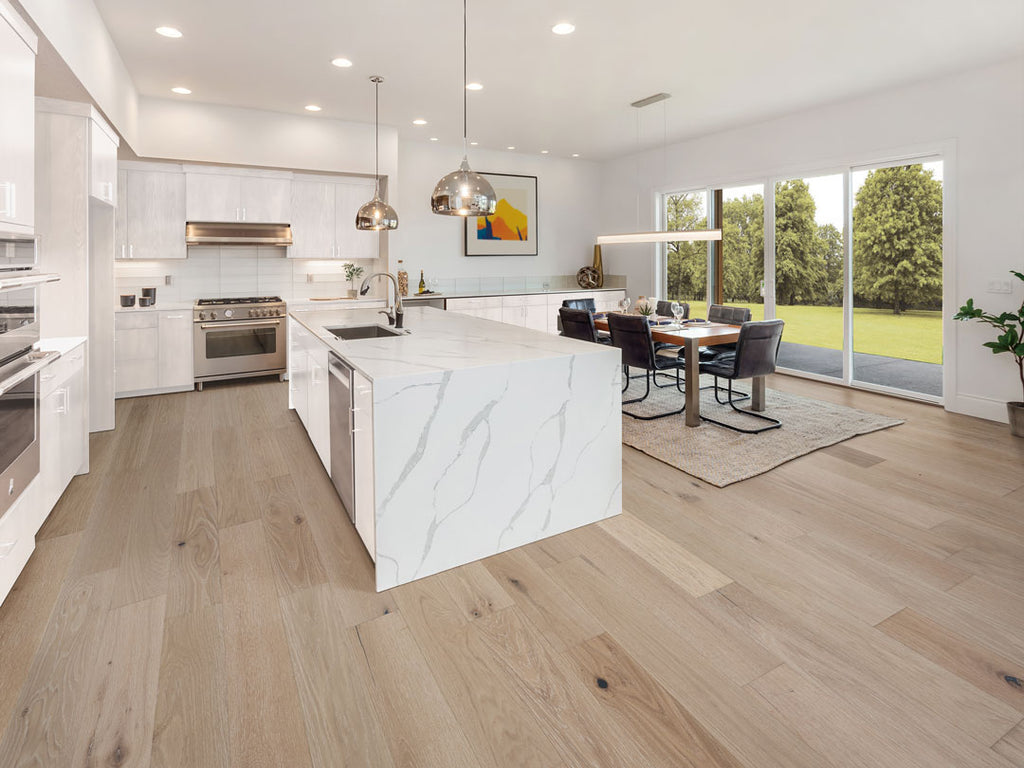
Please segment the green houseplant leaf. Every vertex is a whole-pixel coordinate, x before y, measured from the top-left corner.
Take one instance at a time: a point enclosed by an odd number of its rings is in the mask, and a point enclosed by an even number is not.
[[[993,354],[1009,353],[1014,357],[1018,367],[1022,390],[1024,396],[1024,300],[1017,312],[1002,312],[998,315],[987,313],[980,308],[974,306],[973,298],[969,298],[952,319],[960,321],[977,320],[991,326],[1000,332],[995,341],[984,342],[983,346],[992,350]],[[1024,271],[1009,270],[1016,277],[1024,283]]]

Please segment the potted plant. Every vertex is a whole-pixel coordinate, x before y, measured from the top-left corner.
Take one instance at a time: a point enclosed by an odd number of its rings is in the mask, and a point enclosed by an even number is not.
[[[657,300],[653,297],[640,297],[635,306],[636,311],[641,315],[651,319],[654,315]]]
[[[355,286],[355,281],[365,273],[363,268],[352,263],[347,263],[344,267],[345,277],[350,283],[351,288],[349,289],[348,294],[349,298],[357,298],[357,290]]]
[[[955,320],[965,321],[976,319],[997,329],[999,333],[995,341],[984,342],[984,346],[990,348],[994,354],[1009,352],[1015,359],[1019,372],[1022,390],[1024,395],[1024,300],[1017,312],[1004,312],[998,315],[989,314],[978,308],[974,307],[973,300],[969,298],[954,317]],[[1024,438],[1024,402],[1007,402],[1007,407],[1011,434]],[[1018,279],[1024,282],[1024,272],[1010,270]]]

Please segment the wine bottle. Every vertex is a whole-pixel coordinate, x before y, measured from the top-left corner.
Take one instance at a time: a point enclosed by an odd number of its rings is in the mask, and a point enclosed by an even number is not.
[[[421,274],[418,289],[419,293],[424,293],[426,290],[426,284],[425,284],[423,271],[421,268]]]

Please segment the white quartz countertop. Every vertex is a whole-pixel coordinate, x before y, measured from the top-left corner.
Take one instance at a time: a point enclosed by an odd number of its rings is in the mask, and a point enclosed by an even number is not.
[[[40,351],[47,352],[57,351],[61,356],[67,355],[73,349],[87,341],[87,337],[83,336],[74,336],[70,337],[59,337],[45,338],[36,343],[35,348]]]
[[[404,324],[409,334],[397,337],[350,340],[340,340],[328,331],[327,327],[386,324],[386,319],[375,309],[355,309],[323,311],[299,311],[291,313],[292,317],[320,339],[355,368],[372,380],[408,377],[420,374],[508,364],[527,361],[571,357],[577,355],[619,355],[617,349],[494,321],[481,319],[428,307],[406,307]]]
[[[606,288],[588,289],[575,288],[567,289],[532,290],[483,291],[463,292],[440,292],[422,295],[416,294],[402,297],[402,302],[412,302],[433,299],[468,298],[480,298],[493,297],[549,294],[553,295],[572,294],[589,294],[612,291],[623,291],[627,289],[620,287],[604,287]]]
[[[377,297],[352,299],[346,298],[292,300],[287,302],[289,311],[320,311],[338,308],[346,309],[350,308],[384,306],[387,301],[383,298]]]
[[[163,302],[158,299],[155,305],[147,307],[140,307],[137,302],[134,307],[121,307],[119,304],[115,306],[115,311],[131,313],[140,312],[163,311],[177,311],[192,310],[194,306],[194,302]]]

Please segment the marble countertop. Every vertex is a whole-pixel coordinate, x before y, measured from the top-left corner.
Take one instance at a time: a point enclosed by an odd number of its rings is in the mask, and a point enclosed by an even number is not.
[[[619,355],[617,349],[494,321],[475,318],[429,307],[410,306],[406,310],[404,324],[409,333],[400,337],[353,340],[338,340],[326,327],[386,324],[386,320],[374,309],[342,309],[323,311],[299,311],[289,314],[297,321],[358,370],[372,380],[409,377],[423,374],[584,355]]]
[[[434,299],[461,298],[477,298],[548,294],[557,295],[573,293],[584,293],[589,294],[598,292],[619,291],[625,291],[625,288],[608,287],[593,289],[583,289],[578,287],[570,289],[528,290],[490,291],[460,292],[440,292],[433,294],[420,295],[414,294],[402,298],[402,302],[410,302]]]

